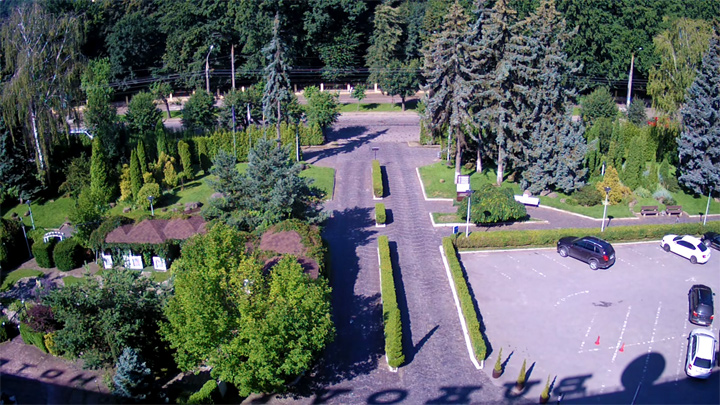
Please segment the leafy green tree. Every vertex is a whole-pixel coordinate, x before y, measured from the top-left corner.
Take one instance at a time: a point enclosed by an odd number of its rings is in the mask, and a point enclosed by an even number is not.
[[[91,60],[82,76],[81,87],[87,97],[87,101],[83,116],[85,124],[94,137],[100,138],[102,145],[109,160],[114,162],[119,157],[121,148],[119,131],[116,125],[117,115],[116,109],[111,103],[114,91],[110,85],[111,72],[110,61],[106,58]]]
[[[309,125],[318,124],[323,131],[337,121],[339,114],[340,105],[338,95],[327,92],[321,92],[316,86],[310,86],[303,91],[307,101],[305,108],[305,112]]]
[[[15,145],[11,138],[11,134],[6,127],[4,118],[0,117],[0,177],[2,180],[0,183],[0,203],[5,199],[14,199],[18,198],[26,199],[30,199],[40,192],[42,188],[40,183],[35,175],[35,169],[28,162],[28,157],[26,153]]]
[[[233,129],[233,106],[235,113],[235,125],[236,129],[242,129],[246,128],[253,122],[260,122],[262,119],[262,103],[264,83],[257,83],[241,91],[232,90],[225,94],[222,107],[220,109],[219,117],[220,125],[224,128],[229,129]],[[248,118],[248,110],[251,114]]]
[[[678,179],[680,183],[696,194],[705,195],[713,193],[717,196],[720,189],[720,134],[720,77],[720,40],[717,31],[711,38],[708,49],[703,58],[701,68],[689,89],[684,105],[680,110],[683,128],[678,143],[679,163],[678,167],[681,174]]]
[[[110,171],[108,166],[108,162],[99,138],[95,138],[92,143],[92,154],[90,164],[90,188],[95,197],[99,199],[98,204],[106,204],[111,201],[114,195],[114,185],[110,183]]]
[[[125,83],[130,80],[140,77],[146,77],[146,68],[163,65],[161,59],[164,48],[164,39],[158,28],[155,8],[152,4],[157,2],[145,2],[151,9],[132,10],[130,4],[126,5],[128,9],[118,20],[114,20],[110,31],[105,39],[105,43],[112,69],[112,77],[117,81]]]
[[[0,30],[0,41],[4,46],[2,58],[2,72],[6,80],[3,84],[0,96],[4,118],[15,141],[19,141],[19,135],[24,134],[27,143],[33,145],[37,170],[43,180],[49,181],[50,146],[53,139],[58,139],[65,126],[65,119],[70,113],[72,106],[70,101],[78,98],[82,37],[79,20],[72,14],[53,15],[44,9],[44,3],[30,2],[11,9]]]
[[[470,209],[470,221],[476,224],[504,222],[518,220],[523,218],[527,215],[525,206],[514,200],[513,194],[512,190],[488,184],[485,184],[473,193],[470,198],[465,198],[458,207],[456,214],[464,220],[467,219],[468,200],[472,199]]]
[[[354,87],[351,93],[351,97],[357,100],[358,100],[357,107],[358,112],[359,110],[361,101],[366,97],[365,91],[366,93],[367,87],[363,82],[363,84],[359,84]]]
[[[148,210],[150,209],[150,202],[148,197],[152,196],[156,205],[156,203],[161,195],[160,188],[159,184],[152,182],[143,185],[135,199],[135,204],[143,209]]]
[[[116,364],[116,370],[113,379],[113,394],[121,398],[138,401],[144,399],[151,393],[152,381],[152,372],[143,361],[135,349],[129,347],[125,347]]]
[[[647,87],[648,94],[653,98],[653,107],[661,112],[673,116],[685,99],[686,92],[695,79],[696,72],[700,66],[703,55],[707,48],[713,30],[708,22],[699,20],[691,20],[682,18],[674,21],[672,26],[654,37],[653,42],[660,61],[658,66],[651,67]]]
[[[22,229],[22,222],[0,218],[0,270],[7,270],[12,268],[17,264],[25,260],[28,256],[27,249],[24,245],[24,239]]]
[[[170,83],[163,81],[157,81],[150,86],[150,90],[153,97],[161,99],[165,105],[168,119],[172,118],[169,106],[168,98],[172,93],[173,89]]]
[[[162,334],[176,351],[175,355],[178,366],[183,370],[192,370],[204,365],[212,366],[212,377],[237,385],[241,397],[256,392],[271,392],[284,389],[285,384],[310,368],[317,355],[333,338],[334,330],[330,316],[330,290],[325,280],[313,280],[304,274],[302,267],[293,256],[284,258],[267,273],[262,272],[262,266],[244,252],[245,240],[244,235],[222,224],[216,224],[204,235],[195,237],[186,242],[182,255],[173,265],[175,294],[164,308],[168,321],[161,326]]]
[[[414,95],[419,90],[420,82],[420,77],[419,73],[420,63],[419,59],[414,59],[404,63],[394,59],[388,66],[391,74],[387,80],[385,89],[386,93],[392,96],[398,95],[401,99],[402,111],[405,111],[405,104],[406,98]]]
[[[349,25],[346,25],[341,28],[340,34],[332,36],[330,42],[320,45],[318,50],[320,59],[324,65],[322,72],[322,77],[327,80],[335,82],[349,76],[351,71],[358,66],[359,62],[358,54],[361,48],[362,42],[361,40],[362,34]]]
[[[450,8],[442,30],[432,35],[430,42],[425,52],[425,60],[423,70],[425,79],[427,84],[425,88],[427,96],[424,101],[426,107],[424,120],[432,127],[437,128],[447,127],[448,140],[454,138],[456,142],[455,169],[457,175],[461,169],[462,148],[466,145],[465,133],[470,128],[473,118],[471,108],[480,76],[475,69],[475,56],[479,50],[477,44],[474,40],[475,34],[469,24],[469,18],[457,0]],[[450,153],[450,142],[448,142],[448,162]]]
[[[79,193],[81,189],[90,183],[90,162],[85,154],[83,152],[79,157],[72,159],[70,163],[65,170],[65,176],[66,180],[60,185],[59,190],[61,192],[68,193],[71,197],[76,197]]]
[[[281,141],[280,124],[282,120],[282,114],[281,110],[283,105],[290,102],[292,98],[290,91],[290,83],[288,75],[291,68],[288,64],[286,57],[286,44],[281,40],[279,14],[276,14],[273,27],[273,34],[272,39],[268,45],[263,49],[263,54],[265,55],[268,62],[264,69],[265,83],[265,88],[262,101],[263,109],[263,117],[267,122],[276,123],[278,145]]]
[[[217,126],[217,118],[215,114],[214,98],[213,95],[204,90],[196,89],[195,93],[190,97],[183,107],[182,114],[182,125],[188,130],[195,132],[206,132],[211,130]]]
[[[214,199],[204,208],[203,215],[208,219],[217,218],[221,221],[244,230],[261,229],[286,219],[293,218],[318,221],[324,218],[320,213],[320,201],[315,189],[310,187],[311,180],[299,176],[301,169],[300,165],[289,158],[291,154],[289,147],[277,147],[270,140],[260,139],[250,152],[248,157],[249,161],[246,173],[240,174],[237,169],[235,157],[220,149],[215,157],[211,174],[217,176],[217,180],[211,180],[209,184],[216,191],[222,194],[221,198]]]
[[[582,118],[588,125],[592,125],[598,118],[606,118],[613,119],[617,116],[618,110],[617,106],[612,96],[606,87],[599,87],[581,101],[582,109]]]
[[[96,196],[93,191],[92,187],[87,186],[82,189],[74,202],[74,205],[68,216],[75,229],[75,233],[74,237],[78,239],[80,243],[86,246],[88,242],[89,237],[93,230],[97,228],[102,220],[103,216],[109,207],[103,202],[106,197],[102,196]]]
[[[180,160],[183,168],[182,173],[184,173],[186,179],[190,180],[194,177],[193,172],[191,160],[191,154],[189,145],[183,141],[178,141],[178,151],[180,156]]]
[[[645,102],[638,98],[634,98],[631,102],[630,106],[628,109],[628,117],[629,121],[635,125],[640,126],[645,125],[647,121],[647,117],[645,109]]]
[[[133,96],[128,105],[128,109],[125,117],[132,134],[139,139],[148,141],[153,137],[157,123],[161,121],[162,115],[155,104],[153,96],[150,92],[141,91]],[[145,142],[149,145],[155,142]]]
[[[138,272],[111,270],[104,270],[100,281],[95,278],[86,278],[80,283],[49,291],[42,299],[42,303],[51,307],[56,320],[61,326],[54,338],[57,349],[72,358],[78,357],[85,360],[85,367],[95,368],[114,365],[118,360],[126,347],[136,348],[139,354],[151,361],[157,361],[167,353],[159,338],[158,325],[162,318],[163,295],[158,293],[158,286]]]

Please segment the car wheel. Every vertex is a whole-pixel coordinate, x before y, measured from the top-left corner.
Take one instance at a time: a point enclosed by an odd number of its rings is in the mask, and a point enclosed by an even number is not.
[[[589,265],[592,270],[597,270],[598,268],[598,264],[597,260],[592,259],[589,261]]]
[[[562,257],[567,257],[568,255],[568,251],[566,247],[561,247],[558,251],[559,255]]]
[[[667,244],[663,245],[663,247],[664,251],[669,252],[670,252],[671,249],[670,248],[669,244]]]
[[[691,256],[690,258],[690,262],[693,264],[697,264],[697,258],[695,256]]]

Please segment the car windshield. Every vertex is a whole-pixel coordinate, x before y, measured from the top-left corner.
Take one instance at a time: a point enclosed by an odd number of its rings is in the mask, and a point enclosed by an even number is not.
[[[707,249],[706,245],[704,243],[700,243],[698,246],[699,250],[703,252],[705,252]]]
[[[707,369],[711,368],[711,361],[710,359],[706,359],[699,357],[697,357],[694,362],[693,364],[694,366],[702,368]]]

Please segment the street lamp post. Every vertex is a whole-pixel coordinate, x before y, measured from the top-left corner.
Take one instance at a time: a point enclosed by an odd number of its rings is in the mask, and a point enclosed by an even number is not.
[[[377,160],[377,152],[379,149],[379,147],[372,147],[371,149],[374,153],[374,160]]]
[[[634,51],[631,55],[631,62],[629,74],[628,85],[628,90],[626,104],[627,109],[629,110],[631,100],[632,82],[634,66]],[[640,51],[644,48],[640,47],[636,50]]]
[[[605,227],[605,223],[607,208],[609,196],[609,192],[611,191],[611,187],[605,187],[604,189],[606,193],[606,196],[604,205],[603,218],[601,226],[601,232],[604,232]]]
[[[27,200],[26,202],[28,206],[31,220],[32,226],[34,231],[36,229],[35,226],[33,217],[31,207],[31,200]]]
[[[151,216],[155,216],[154,215],[153,201],[154,197],[152,195],[147,197],[150,203],[151,207]]]
[[[211,45],[207,54],[206,59],[205,73],[206,77],[206,90],[209,94],[210,93],[209,76],[209,58],[210,54],[214,47],[214,45]]]
[[[708,197],[705,214],[703,218],[703,226],[705,226],[707,221],[707,217],[709,212],[709,207],[711,198],[711,194],[712,188],[709,188],[708,193]]]
[[[469,235],[469,226],[471,214],[471,198],[474,191],[470,188],[468,191],[468,196],[466,197],[468,200],[468,204],[466,222],[466,239]]]

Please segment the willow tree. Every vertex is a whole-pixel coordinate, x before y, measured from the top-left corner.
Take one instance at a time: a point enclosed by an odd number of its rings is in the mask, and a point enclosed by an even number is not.
[[[0,100],[6,120],[11,128],[21,128],[22,134],[13,133],[13,139],[20,135],[25,137],[26,143],[33,145],[37,169],[40,174],[49,176],[50,171],[46,170],[49,165],[48,149],[50,142],[63,126],[65,117],[69,114],[72,102],[80,87],[79,82],[82,37],[80,25],[77,18],[71,14],[54,15],[44,10],[40,3],[34,2],[25,6],[14,8],[0,31],[0,39],[3,45],[2,65],[3,73],[8,79],[3,85]]]
[[[264,69],[266,85],[262,101],[264,120],[276,123],[278,145],[280,144],[281,138],[281,132],[280,125],[282,118],[281,106],[289,103],[292,99],[290,91],[290,83],[288,75],[290,68],[286,59],[286,46],[280,36],[280,22],[279,13],[276,13],[274,23],[272,40],[263,50],[269,63]]]

